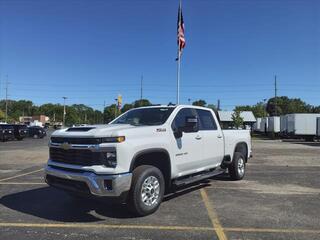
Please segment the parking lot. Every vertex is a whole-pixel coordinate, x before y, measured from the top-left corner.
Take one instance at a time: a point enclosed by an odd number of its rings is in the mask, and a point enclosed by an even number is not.
[[[47,137],[43,139],[29,139],[0,143],[0,239],[82,239],[149,239],[320,239],[320,143],[287,142],[257,139],[253,139],[253,151],[254,157],[247,166],[247,175],[243,181],[230,181],[227,176],[221,176],[211,179],[181,190],[175,194],[166,196],[165,200],[156,213],[147,217],[135,218],[130,215],[124,206],[118,206],[92,200],[77,200],[73,199],[63,192],[49,187],[43,181],[43,168],[48,156]]]

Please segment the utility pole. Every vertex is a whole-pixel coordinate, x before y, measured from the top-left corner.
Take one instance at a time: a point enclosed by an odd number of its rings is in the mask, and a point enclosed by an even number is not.
[[[63,119],[63,128],[65,126],[65,122],[66,112],[66,108],[65,104],[67,97],[62,97],[64,100],[64,106]]]
[[[143,98],[143,75],[141,75],[140,89],[140,104]]]
[[[220,111],[220,99],[218,99],[217,104],[217,110]]]
[[[6,85],[5,90],[6,94],[5,98],[6,96],[5,105],[5,120],[7,124],[8,118],[8,83],[9,85],[8,79],[8,75],[6,75]]]
[[[275,110],[275,116],[277,116],[277,76],[275,75],[274,87],[275,93],[275,98],[274,102]]]
[[[118,100],[116,97],[115,102],[116,102],[115,107],[114,118],[118,117],[117,116],[117,108]]]

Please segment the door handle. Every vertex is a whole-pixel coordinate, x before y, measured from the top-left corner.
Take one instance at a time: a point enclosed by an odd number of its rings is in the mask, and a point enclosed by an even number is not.
[[[202,137],[198,135],[199,136],[197,136],[194,138],[198,140],[202,139]]]
[[[218,135],[217,138],[222,138],[222,135]]]

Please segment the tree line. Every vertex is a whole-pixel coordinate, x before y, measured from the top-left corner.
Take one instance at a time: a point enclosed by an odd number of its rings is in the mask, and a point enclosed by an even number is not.
[[[133,108],[153,105],[148,99],[140,99],[142,100],[137,100],[132,103],[126,103],[119,109],[117,105],[113,104],[105,107],[103,111],[97,110],[83,104],[75,104],[66,106],[66,125],[79,124],[100,124],[109,122],[119,115]],[[253,105],[237,106],[233,109],[237,112],[240,111],[252,111],[256,117],[260,117],[282,115],[292,113],[320,113],[320,106],[313,106],[304,102],[298,98],[290,98],[285,96],[275,98],[271,98],[267,101],[258,103]],[[18,122],[20,116],[26,116],[45,115],[49,117],[52,122],[62,122],[63,116],[63,105],[59,104],[46,103],[39,106],[35,105],[32,101],[26,100],[8,100],[8,122]],[[201,99],[192,103],[192,105],[207,107],[212,109],[215,111],[220,110],[213,104],[207,104],[205,100]],[[5,121],[5,100],[0,100],[0,121]]]
[[[105,107],[103,111],[97,110],[83,104],[75,104],[66,106],[66,117],[65,121],[66,125],[81,124],[100,124],[109,122],[122,113],[127,111],[132,108],[153,105],[150,101],[146,99],[137,100],[130,104],[125,104],[120,110],[116,104],[113,104]],[[9,123],[18,122],[20,116],[30,116],[45,115],[49,117],[51,122],[63,122],[63,112],[64,106],[60,104],[55,104],[49,103],[43,104],[39,106],[35,105],[32,101],[26,100],[8,100],[8,115],[7,119]],[[0,104],[0,121],[5,121],[6,117],[5,115],[6,101],[1,99]]]

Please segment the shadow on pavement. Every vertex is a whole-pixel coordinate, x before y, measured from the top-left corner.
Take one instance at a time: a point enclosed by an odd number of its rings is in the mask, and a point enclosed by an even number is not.
[[[0,204],[13,210],[26,214],[53,221],[72,222],[96,222],[106,220],[102,217],[117,218],[119,219],[128,218],[135,218],[128,210],[127,206],[124,204],[93,199],[88,199],[76,198],[69,196],[66,192],[50,187],[44,187],[42,188],[34,189],[7,195],[2,197],[0,200]],[[180,196],[210,185],[209,180],[205,180],[183,188],[176,189],[176,192],[168,194],[164,197],[163,201],[168,201]],[[101,217],[92,215],[92,211],[101,216]]]
[[[94,211],[102,216],[114,218],[132,218],[125,205],[115,204],[111,205],[111,204],[91,199],[76,199],[63,192],[50,187],[44,187],[42,188],[34,189],[4,196],[0,199],[0,203],[6,207],[23,213],[54,221],[73,222],[95,222],[105,220],[91,214],[90,212]]]

